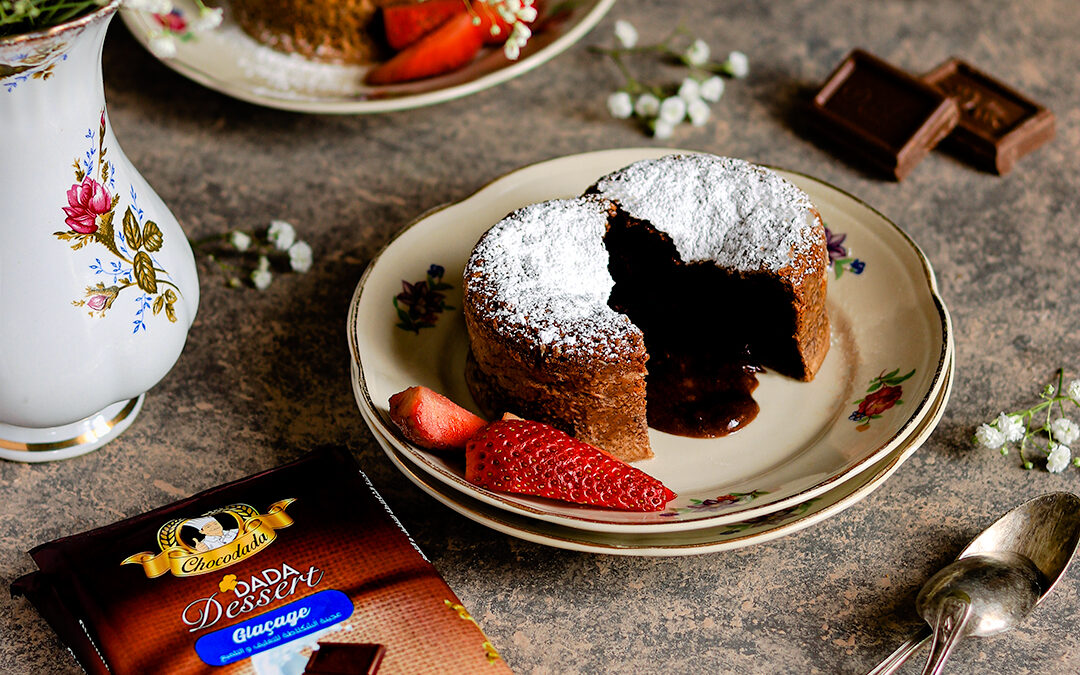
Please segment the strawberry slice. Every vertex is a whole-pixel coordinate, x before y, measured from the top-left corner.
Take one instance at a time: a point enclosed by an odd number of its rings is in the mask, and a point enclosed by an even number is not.
[[[414,386],[392,396],[389,401],[391,418],[407,439],[424,448],[439,450],[460,449],[465,447],[466,441],[487,424],[485,420],[459,406],[449,399],[426,387]]]
[[[466,479],[477,485],[499,491],[519,493],[590,505],[630,511],[659,511],[676,495],[658,480],[593,446],[578,440],[548,425],[534,421],[503,419],[487,425],[468,441],[466,447]]]
[[[438,28],[386,62],[370,70],[365,77],[365,83],[372,85],[383,85],[410,81],[447,73],[462,67],[472,61],[483,45],[483,34],[478,26],[473,24],[472,17],[467,14],[461,14],[452,17]]]
[[[386,37],[389,45],[396,51],[400,51],[412,45],[425,35],[439,27],[454,15],[466,13],[466,6],[464,0],[424,0],[420,2],[406,2],[389,5],[383,8],[383,18]]]

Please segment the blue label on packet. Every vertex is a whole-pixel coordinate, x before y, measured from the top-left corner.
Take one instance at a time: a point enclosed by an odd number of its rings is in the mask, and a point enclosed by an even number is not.
[[[195,650],[202,661],[211,666],[223,666],[274,648],[339,623],[351,616],[354,610],[353,604],[345,594],[337,590],[325,590],[295,601],[237,624],[217,630],[198,639],[195,644]]]

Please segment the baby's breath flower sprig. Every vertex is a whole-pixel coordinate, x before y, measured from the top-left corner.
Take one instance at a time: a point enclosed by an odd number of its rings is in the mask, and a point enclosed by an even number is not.
[[[504,53],[508,59],[515,60],[520,56],[520,52],[532,35],[529,25],[536,21],[538,13],[533,0],[463,0],[474,24],[478,26],[483,22],[480,12],[495,12],[508,28],[509,34],[503,46]],[[499,36],[504,29],[495,21],[491,21],[490,33],[494,36]]]
[[[589,51],[609,57],[623,76],[625,83],[621,88],[608,96],[607,105],[610,114],[617,119],[637,118],[657,139],[669,138],[680,123],[686,121],[697,127],[704,126],[712,114],[710,104],[719,101],[726,86],[720,75],[735,78],[745,78],[749,72],[748,59],[742,52],[732,51],[724,62],[710,60],[712,55],[711,49],[707,43],[692,36],[688,30],[680,25],[658,43],[640,45],[637,29],[626,20],[618,20],[614,28],[616,46],[610,48],[594,46]],[[677,85],[651,85],[638,80],[627,65],[627,56],[652,54],[689,70],[688,75]]]
[[[1071,462],[1074,466],[1080,466],[1080,457],[1072,458],[1070,445],[1080,438],[1080,426],[1067,416],[1074,406],[1080,408],[1080,379],[1074,379],[1065,386],[1063,369],[1057,369],[1056,384],[1047,384],[1039,396],[1042,401],[1029,408],[1009,413],[1002,412],[993,422],[980,425],[975,431],[974,442],[981,446],[998,450],[1003,455],[1009,455],[1010,444],[1020,443],[1017,447],[1023,468],[1031,469],[1035,466],[1026,453],[1034,452],[1045,456],[1047,471],[1060,474]]]
[[[285,220],[273,220],[266,229],[253,232],[238,230],[190,241],[194,250],[204,252],[226,277],[226,285],[236,288],[242,287],[246,281],[257,290],[265,290],[273,281],[275,267],[284,272],[306,273],[313,264],[313,250],[309,244],[298,239],[294,226]]]

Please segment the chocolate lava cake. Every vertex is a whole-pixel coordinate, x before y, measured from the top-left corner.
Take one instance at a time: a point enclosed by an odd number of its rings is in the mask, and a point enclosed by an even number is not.
[[[806,382],[814,377],[829,349],[829,325],[825,307],[827,255],[823,222],[806,194],[770,170],[739,160],[708,155],[676,155],[638,162],[602,178],[582,198],[537,203],[514,212],[483,235],[471,254],[464,273],[464,311],[471,346],[465,376],[476,401],[490,417],[509,412],[549,423],[626,461],[651,457],[646,426],[683,435],[709,437],[727,434],[749,423],[759,410],[751,395],[763,367]]]

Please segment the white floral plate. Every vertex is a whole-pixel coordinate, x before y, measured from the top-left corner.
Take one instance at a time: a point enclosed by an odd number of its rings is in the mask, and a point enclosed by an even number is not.
[[[470,65],[452,73],[415,82],[391,86],[371,87],[361,83],[367,67],[318,63],[299,56],[280,53],[255,41],[230,18],[227,5],[223,24],[215,30],[193,33],[174,18],[177,54],[162,61],[179,73],[209,88],[252,103],[291,111],[343,114],[378,113],[415,108],[448,101],[478,92],[518,76],[548,61],[582,38],[606,13],[616,0],[582,0],[572,5],[566,16],[533,36],[516,61],[506,60],[499,47],[486,48]],[[126,8],[120,13],[124,22],[142,46],[148,47],[151,38],[162,31],[161,22],[150,13]],[[173,0],[179,20],[186,24],[199,14],[192,0]]]
[[[952,342],[949,316],[937,293],[932,269],[919,249],[900,229],[869,207],[837,189],[806,176],[780,172],[808,192],[832,230],[836,259],[827,299],[833,326],[833,346],[814,382],[803,383],[770,373],[762,374],[755,397],[762,409],[755,421],[735,434],[721,439],[694,439],[649,431],[656,457],[635,465],[661,480],[679,495],[663,512],[646,514],[619,512],[489,491],[465,482],[461,457],[421,450],[397,435],[387,413],[391,394],[420,383],[476,410],[463,377],[467,340],[462,315],[456,308],[437,315],[434,325],[412,333],[400,327],[393,303],[404,282],[422,281],[433,264],[443,267],[448,305],[461,307],[460,280],[465,261],[479,236],[508,212],[533,201],[578,194],[600,176],[639,159],[671,152],[653,148],[602,151],[560,158],[521,169],[499,179],[462,202],[431,212],[400,233],[369,265],[354,294],[348,321],[349,342],[359,375],[354,383],[358,404],[368,412],[369,423],[421,471],[468,496],[518,514],[583,529],[600,531],[663,532],[708,527],[757,517],[802,503],[865,471],[904,442],[927,414],[941,387]]]
[[[839,513],[860,501],[884,483],[931,435],[944,412],[951,391],[954,363],[950,353],[943,387],[928,415],[906,441],[853,480],[846,481],[815,498],[763,516],[721,525],[691,530],[657,533],[598,532],[570,527],[515,514],[473,498],[419,472],[386,438],[377,433],[376,438],[394,466],[431,497],[465,517],[503,533],[532,542],[570,550],[618,555],[666,557],[704,554],[759,544],[792,534]]]

